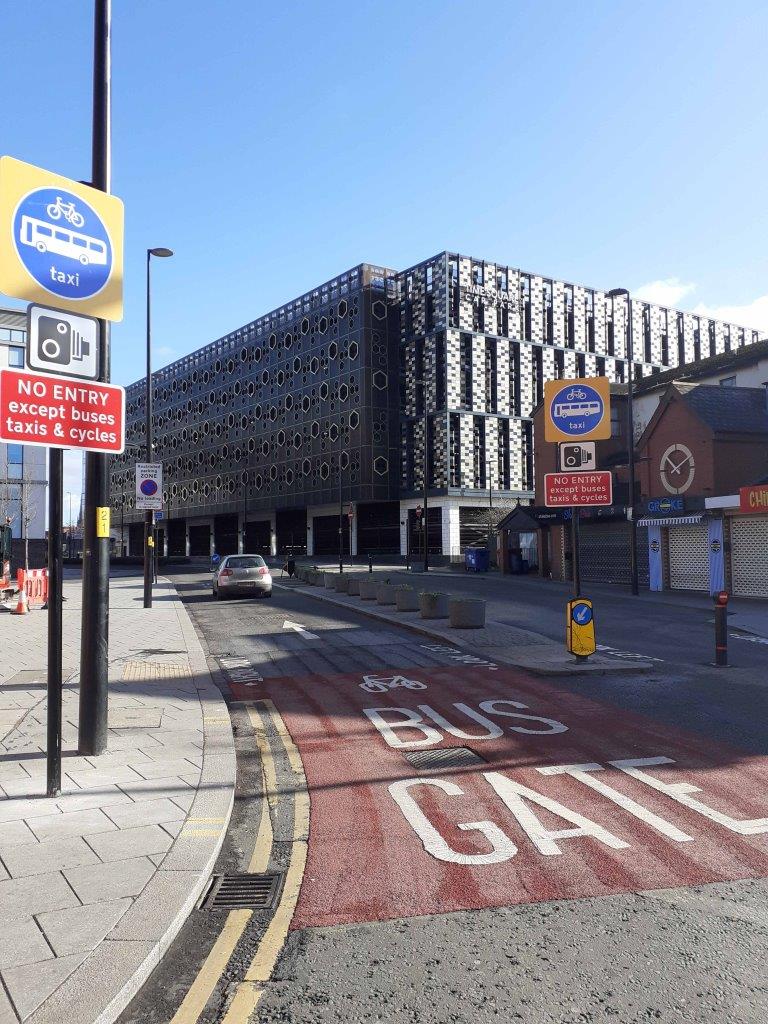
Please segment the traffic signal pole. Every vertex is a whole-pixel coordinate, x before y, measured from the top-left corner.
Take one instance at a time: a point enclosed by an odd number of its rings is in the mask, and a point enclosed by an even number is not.
[[[108,722],[109,544],[109,531],[100,530],[105,536],[97,536],[97,509],[109,509],[109,455],[87,452],[85,463],[85,484],[82,583],[82,617],[79,720],[79,754],[92,756],[103,753],[107,747]],[[94,11],[93,111],[92,126],[92,186],[104,192],[111,190],[111,0],[95,0]],[[100,380],[106,382],[110,380],[110,335],[108,322],[100,319]]]

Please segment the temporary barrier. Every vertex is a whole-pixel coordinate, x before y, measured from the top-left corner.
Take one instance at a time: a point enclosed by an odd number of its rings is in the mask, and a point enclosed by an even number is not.
[[[21,569],[17,570],[17,583],[20,594],[24,594],[28,608],[42,608],[48,601],[48,570],[43,568],[27,570]]]

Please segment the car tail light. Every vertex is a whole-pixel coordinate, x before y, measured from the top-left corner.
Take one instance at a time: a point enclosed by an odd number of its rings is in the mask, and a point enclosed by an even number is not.
[[[228,568],[226,568],[221,571],[221,576],[232,576],[234,571]]]
[[[265,566],[263,566],[258,569],[258,574],[262,576],[267,575],[268,573],[268,568]]]

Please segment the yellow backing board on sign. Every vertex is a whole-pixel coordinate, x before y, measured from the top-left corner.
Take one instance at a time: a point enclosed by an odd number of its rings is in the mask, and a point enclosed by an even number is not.
[[[0,158],[0,291],[15,298],[26,299],[45,306],[85,314],[112,321],[121,321],[123,316],[123,204],[120,199],[78,182],[8,156]]]
[[[545,425],[545,441],[550,442],[575,442],[606,439],[611,437],[610,383],[607,377],[563,379],[545,382],[544,399]]]

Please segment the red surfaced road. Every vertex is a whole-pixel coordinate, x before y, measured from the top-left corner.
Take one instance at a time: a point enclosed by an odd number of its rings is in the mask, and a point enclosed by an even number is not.
[[[259,687],[259,695],[273,699],[301,753],[311,798],[309,857],[293,928],[384,919],[751,877],[768,875],[768,832],[743,835],[608,764],[610,760],[662,756],[675,763],[642,769],[664,784],[689,783],[700,788],[692,797],[733,819],[759,819],[768,814],[768,764],[765,758],[751,757],[631,713],[572,694],[509,669],[446,667],[408,673],[428,686],[423,690],[396,689],[374,695],[360,688],[362,675],[274,679]],[[362,709],[415,708],[428,705],[475,739],[445,735],[434,746],[467,746],[482,756],[489,764],[461,770],[420,772],[389,744]],[[543,853],[482,773],[497,772],[591,820],[627,846],[617,850],[589,834],[555,840],[557,852]],[[429,852],[389,790],[392,782],[436,778],[461,787],[461,795],[419,783],[407,791],[445,843],[440,849],[468,855],[489,854],[493,844],[476,828],[461,830],[460,823],[491,822],[503,832],[518,852],[500,864],[452,863]],[[596,761],[607,769],[592,775],[688,836],[690,841],[676,841],[570,775],[543,775],[536,768]],[[554,719],[568,730],[527,735],[511,730],[512,725],[549,730],[543,723],[486,714],[504,732],[500,738],[480,738],[486,729],[454,707],[457,702],[478,710],[481,700],[514,700],[528,706],[518,713]],[[577,827],[551,810],[526,800],[522,801],[546,830],[559,831]],[[423,739],[418,730],[395,730],[402,742]],[[252,687],[235,694],[247,700],[256,697]]]

